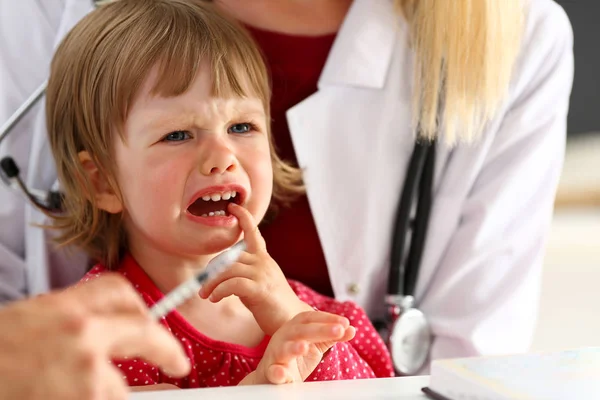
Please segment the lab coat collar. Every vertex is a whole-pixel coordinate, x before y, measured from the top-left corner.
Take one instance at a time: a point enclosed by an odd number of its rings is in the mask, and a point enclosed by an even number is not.
[[[403,21],[398,15],[394,8],[392,0],[354,0],[348,13],[339,31],[318,83],[319,88],[329,85],[347,85],[356,87],[375,88],[383,88],[391,61],[398,29],[402,29]]]

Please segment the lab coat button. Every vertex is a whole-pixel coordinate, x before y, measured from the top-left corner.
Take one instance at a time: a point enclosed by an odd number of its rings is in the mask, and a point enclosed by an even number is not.
[[[356,295],[358,294],[360,289],[357,283],[352,283],[348,285],[347,290],[348,294],[351,295]]]

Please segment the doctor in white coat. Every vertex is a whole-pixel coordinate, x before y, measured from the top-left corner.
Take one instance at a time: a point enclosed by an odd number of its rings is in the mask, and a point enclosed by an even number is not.
[[[529,347],[536,318],[543,253],[564,153],[568,104],[573,76],[572,31],[564,10],[551,0],[526,0],[523,33],[507,93],[471,144],[455,143],[440,135],[433,187],[434,196],[427,238],[415,292],[416,303],[429,319],[433,334],[431,358],[524,351]],[[392,225],[416,134],[411,122],[415,56],[409,41],[408,23],[397,13],[392,0],[354,0],[344,18],[318,83],[318,91],[288,111],[287,118],[299,166],[304,169],[308,199],[322,245],[334,294],[338,299],[356,301],[375,319],[383,314],[389,267]],[[53,49],[65,32],[93,7],[90,0],[23,0],[0,2],[0,121],[4,121],[46,77]],[[0,187],[0,295],[9,300],[46,291],[52,286],[66,284],[80,277],[86,265],[84,258],[54,250],[42,230],[30,225],[46,221],[17,193]],[[31,187],[48,190],[55,184],[54,167],[47,147],[42,106],[36,107],[0,147],[0,155],[13,155]],[[232,1],[237,7],[264,6],[267,0],[253,2]],[[511,62],[509,50],[504,57],[489,62]],[[515,6],[518,0],[497,0]],[[505,45],[491,40],[487,46]],[[243,15],[242,7],[233,15]],[[220,1],[227,11],[227,0]]]

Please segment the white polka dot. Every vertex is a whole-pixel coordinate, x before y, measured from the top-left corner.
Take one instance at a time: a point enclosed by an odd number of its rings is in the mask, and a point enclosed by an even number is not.
[[[121,367],[122,367],[122,364],[119,364],[116,366]]]
[[[135,377],[134,382],[137,382],[138,380],[138,378],[136,378]]]
[[[145,384],[148,384],[148,381],[145,381]]]
[[[129,370],[133,370],[133,366],[131,366],[130,365]]]

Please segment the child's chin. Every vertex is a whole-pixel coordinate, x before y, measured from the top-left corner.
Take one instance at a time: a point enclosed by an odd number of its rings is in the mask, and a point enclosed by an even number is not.
[[[227,237],[225,236],[211,239],[210,241],[206,242],[201,245],[203,254],[210,254],[219,253],[227,249],[237,243],[241,238],[241,234],[235,234]]]

